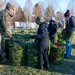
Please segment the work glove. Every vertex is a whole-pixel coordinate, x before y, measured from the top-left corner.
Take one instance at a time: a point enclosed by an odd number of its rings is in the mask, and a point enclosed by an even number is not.
[[[35,36],[31,36],[28,38],[33,39],[35,38]]]
[[[65,28],[64,30],[63,28],[62,34],[66,34],[67,33]]]

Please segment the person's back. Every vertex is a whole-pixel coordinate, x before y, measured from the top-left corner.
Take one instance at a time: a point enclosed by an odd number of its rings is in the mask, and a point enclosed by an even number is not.
[[[74,16],[70,16],[72,17],[69,17],[69,19],[66,23],[66,28],[69,33],[71,31],[74,30],[75,24],[75,17]]]
[[[38,30],[37,35],[42,35],[40,34],[44,35],[42,37],[38,39],[40,47],[41,46],[48,46],[49,45],[49,41],[48,28],[48,24],[45,22],[44,22],[40,24]]]
[[[55,35],[57,31],[57,23],[55,21],[54,23],[50,22],[49,25],[48,29],[49,33],[49,36]]]

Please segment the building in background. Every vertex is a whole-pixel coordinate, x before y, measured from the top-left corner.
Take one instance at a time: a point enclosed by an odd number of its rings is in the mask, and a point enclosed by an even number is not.
[[[38,27],[38,25],[34,22],[21,22],[15,21],[15,29],[37,29]]]

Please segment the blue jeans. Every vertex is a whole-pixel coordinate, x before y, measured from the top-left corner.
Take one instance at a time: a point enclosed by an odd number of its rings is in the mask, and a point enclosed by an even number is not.
[[[67,40],[66,43],[66,57],[67,57],[71,56],[72,50],[72,40],[70,39],[71,40]]]
[[[72,40],[74,33],[74,31],[73,31],[71,36],[70,37],[66,42],[66,57],[67,57],[71,56],[72,52]]]

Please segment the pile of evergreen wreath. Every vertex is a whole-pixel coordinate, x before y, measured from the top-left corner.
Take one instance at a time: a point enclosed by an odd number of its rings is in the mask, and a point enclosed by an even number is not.
[[[6,43],[5,41],[6,45],[6,50],[8,50],[7,53],[8,51],[7,56],[10,61],[10,64],[14,66],[20,66],[24,64],[25,64],[25,47],[24,49],[25,44],[24,44],[20,41],[16,42],[12,42],[10,39],[6,39]]]
[[[63,62],[64,58],[64,49],[61,45],[57,43],[58,44],[51,44],[50,52],[49,59],[50,63],[55,64],[59,64]]]

